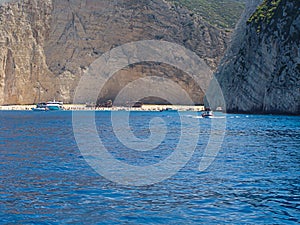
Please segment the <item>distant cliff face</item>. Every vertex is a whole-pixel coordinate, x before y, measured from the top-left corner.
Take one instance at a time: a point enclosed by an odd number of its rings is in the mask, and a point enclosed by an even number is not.
[[[207,62],[211,69],[215,69],[226,48],[226,44],[229,39],[229,33],[218,29],[204,22],[200,18],[184,8],[178,7],[164,0],[130,0],[126,1],[96,0],[22,0],[15,3],[1,5],[0,24],[0,104],[29,103],[55,98],[67,102],[71,102],[78,82],[81,76],[91,63],[104,53],[117,46],[134,41],[155,39],[178,43],[193,51]],[[100,97],[104,99],[113,98],[121,87],[136,77],[152,75],[154,67],[161,75],[167,74],[176,82],[181,84],[191,95],[194,101],[198,103],[202,101],[203,94],[199,88],[180,71],[173,68],[166,70],[166,65],[158,69],[156,65],[146,64],[143,68],[139,65],[125,69],[118,82],[110,82],[105,93]]]
[[[52,2],[49,0],[40,1],[36,0],[30,0],[17,3],[0,5],[0,104],[21,103],[29,103],[38,101],[39,92],[46,98],[52,98],[55,87],[55,76],[48,69],[46,62],[44,48],[44,43],[50,29],[50,22],[52,15]]]
[[[236,34],[231,47],[222,61],[216,76],[222,88],[226,101],[228,112],[272,113],[279,113],[300,114],[300,12],[300,1],[296,0],[269,0],[263,2],[244,24],[244,28],[240,28],[239,33],[242,35]]]

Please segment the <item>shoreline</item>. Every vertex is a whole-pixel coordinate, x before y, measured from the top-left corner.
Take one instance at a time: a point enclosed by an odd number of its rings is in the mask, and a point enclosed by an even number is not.
[[[202,111],[204,110],[204,106],[197,106],[175,105],[142,105],[142,107],[135,107],[117,106],[109,107],[111,108],[105,107],[88,107],[84,104],[64,104],[63,108],[64,108],[65,111],[158,111],[165,110],[169,108],[173,110],[184,111]],[[30,111],[37,106],[35,105],[9,105],[7,106],[0,106],[0,111]]]

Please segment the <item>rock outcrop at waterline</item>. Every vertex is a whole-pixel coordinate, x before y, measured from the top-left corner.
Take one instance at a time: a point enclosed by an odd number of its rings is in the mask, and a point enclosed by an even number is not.
[[[296,0],[269,0],[263,2],[244,24],[244,28],[240,28],[239,34],[236,34],[232,44],[218,69],[216,76],[222,88],[226,103],[227,112],[240,113],[266,113],[289,114],[300,114],[300,12],[300,1]]]
[[[205,60],[212,70],[216,69],[217,65],[225,50],[230,33],[218,29],[204,22],[201,18],[187,10],[174,5],[164,0],[130,0],[126,1],[118,0],[33,0],[21,0],[3,4],[0,9],[0,104],[26,104],[53,98],[67,102],[72,102],[74,92],[80,78],[89,65],[104,53],[117,46],[134,41],[155,39],[178,43],[193,51],[201,58]],[[101,97],[104,99],[113,98],[120,88],[132,79],[131,74],[137,77],[152,75],[155,68],[160,75],[170,77],[176,82],[182,84],[183,88],[190,94],[196,103],[200,103],[203,96],[202,92],[191,79],[187,79],[183,72],[172,68],[168,69],[163,65],[159,69],[156,65],[146,64],[142,69],[140,65],[125,68],[122,79],[115,83],[111,82]]]

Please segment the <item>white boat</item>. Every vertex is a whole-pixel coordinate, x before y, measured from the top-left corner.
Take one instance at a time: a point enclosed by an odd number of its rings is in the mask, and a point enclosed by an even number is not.
[[[38,103],[36,106],[36,108],[32,108],[33,111],[47,111],[50,109],[47,107],[47,103]]]
[[[63,110],[63,102],[59,102],[54,100],[55,101],[50,101],[46,103],[47,108],[50,110]]]
[[[48,111],[48,109],[46,108],[41,108],[35,107],[37,108],[32,108],[33,111]]]
[[[205,118],[209,118],[213,117],[213,111],[209,108],[205,108],[205,109],[202,113],[202,117]]]
[[[50,110],[52,111],[63,110],[63,102],[58,102],[54,100],[55,101],[50,101],[45,103],[43,102],[37,104],[36,107],[37,108],[32,108],[33,111],[46,111]]]

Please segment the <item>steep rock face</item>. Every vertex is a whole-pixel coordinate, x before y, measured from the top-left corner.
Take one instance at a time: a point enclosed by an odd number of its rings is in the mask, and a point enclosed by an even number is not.
[[[104,0],[49,0],[45,1],[39,0],[22,0],[17,3],[12,3],[3,7],[2,21],[0,25],[2,49],[0,61],[0,99],[1,103],[31,103],[37,101],[39,93],[42,101],[53,97],[66,102],[71,102],[78,82],[81,76],[91,63],[104,53],[117,46],[134,41],[155,39],[178,43],[193,51],[207,62],[211,69],[216,69],[218,63],[225,50],[229,37],[229,33],[220,30],[204,22],[200,18],[183,8],[177,7],[164,0],[132,0],[128,1],[116,0],[112,1]],[[203,95],[202,91],[191,81],[187,81],[183,72],[172,68],[170,73],[166,72],[166,66],[157,69],[157,65],[145,64],[142,69],[140,65],[131,67],[125,69],[121,80],[110,84],[106,95],[100,97],[104,99],[113,98],[120,88],[132,79],[131,73],[138,77],[152,75],[155,67],[157,74],[167,74],[178,83],[182,83],[185,89],[194,96],[193,100],[199,104]],[[3,14],[11,11],[10,17],[6,18]],[[22,35],[25,41],[15,41]],[[16,72],[16,68],[22,68],[22,72]]]
[[[300,19],[300,2],[297,0],[269,0],[262,3],[250,18],[245,25],[242,37],[235,39],[231,48],[223,59],[216,76],[222,88],[226,103],[227,112],[272,113],[279,113],[300,114]]]
[[[0,5],[0,104],[20,103],[30,103],[38,101],[40,94],[48,98],[54,94],[49,90],[54,90],[54,84],[55,80],[46,63],[43,45],[48,32],[52,9],[52,2],[48,0],[43,1],[35,0],[26,0],[15,3]]]
[[[90,64],[104,53],[115,47],[129,42],[136,41],[153,39],[174,42],[184,46],[194,51],[210,65],[214,70],[226,46],[228,34],[213,27],[200,20],[200,18],[194,17],[186,9],[178,8],[167,2],[161,0],[101,1],[93,0],[79,1],[64,1],[53,1],[54,8],[53,13],[52,28],[48,40],[45,45],[45,51],[48,65],[51,71],[62,79],[66,79],[66,81],[60,83],[60,93],[64,101],[71,101],[73,93],[81,74]],[[132,66],[122,72],[118,73],[121,78],[109,83],[103,95],[99,97],[103,99],[113,99],[121,88],[129,82],[136,78],[156,74],[166,74],[166,66],[158,67],[152,64],[146,64],[142,66]],[[178,83],[182,81],[186,84],[184,88],[192,95],[195,96],[193,100],[199,103],[203,94],[199,88],[195,90],[194,85],[189,81],[185,81],[182,71],[170,69],[168,73],[172,74],[172,79]],[[194,91],[198,94],[196,98]]]

